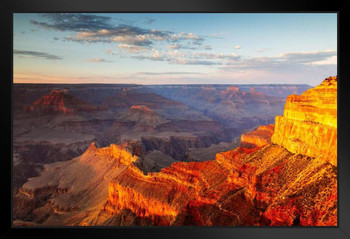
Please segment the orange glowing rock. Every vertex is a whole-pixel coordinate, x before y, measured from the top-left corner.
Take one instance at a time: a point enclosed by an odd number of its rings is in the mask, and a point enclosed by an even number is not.
[[[136,167],[132,166],[116,177],[109,185],[109,194],[107,203],[104,209],[110,216],[120,213],[124,210],[129,210],[133,212],[136,217],[145,218],[156,218],[160,217],[165,218],[169,225],[183,224],[178,221],[181,214],[182,216],[190,205],[192,207],[200,205],[215,205],[220,197],[222,197],[222,191],[216,187],[220,185],[228,190],[235,190],[245,184],[247,178],[241,175],[241,178],[229,177],[232,173],[233,168],[235,167],[244,171],[241,164],[223,156],[218,156],[218,160],[195,163],[174,163],[168,168],[164,168],[160,173],[150,173],[146,176],[140,171]],[[154,220],[151,224],[155,224]]]
[[[272,124],[270,125],[264,126],[260,126],[255,130],[241,135],[241,138],[240,147],[249,148],[260,147],[268,144],[271,143],[271,137],[274,131],[274,125]]]
[[[134,110],[148,112],[153,112],[150,108],[144,105],[135,105],[133,106],[132,107],[131,105],[130,110]]]
[[[323,81],[320,85],[306,91],[300,95],[290,95],[287,99],[283,116],[277,116],[275,122],[275,132],[271,139],[273,143],[280,145],[284,147],[293,153],[307,155],[313,157],[321,157],[326,161],[331,163],[337,166],[337,77],[329,77]]]

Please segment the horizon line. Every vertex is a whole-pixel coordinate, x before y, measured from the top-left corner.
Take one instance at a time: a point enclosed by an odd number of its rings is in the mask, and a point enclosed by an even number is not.
[[[189,83],[169,84],[148,84],[128,83],[36,83],[12,82],[12,84],[21,84],[26,85],[24,84],[31,85],[125,85],[146,86],[152,86],[171,85],[176,86],[176,85],[180,86],[181,85],[302,85],[315,86],[310,84],[304,83],[254,83],[231,83],[233,84],[227,83],[207,83],[199,84],[201,83],[193,84]]]

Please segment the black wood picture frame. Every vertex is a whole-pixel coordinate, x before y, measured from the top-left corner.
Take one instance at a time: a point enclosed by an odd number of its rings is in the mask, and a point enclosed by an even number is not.
[[[350,79],[349,72],[349,33],[350,0],[344,1],[329,1],[325,2],[304,0],[288,0],[282,1],[270,0],[266,1],[252,0],[175,0],[171,1],[153,0],[97,0],[0,0],[1,22],[3,26],[1,30],[2,42],[1,49],[3,61],[2,82],[2,101],[2,109],[9,110],[7,114],[3,114],[3,126],[2,134],[4,145],[10,152],[2,155],[1,179],[1,197],[4,201],[0,205],[3,222],[1,226],[0,238],[135,238],[227,238],[265,238],[274,239],[280,238],[291,239],[298,238],[341,239],[350,238],[350,152],[349,141],[350,133],[349,107],[347,103],[349,99],[349,83]],[[309,13],[316,12],[332,12],[338,14],[338,226],[334,227],[91,227],[83,228],[79,227],[31,228],[18,228],[12,226],[12,189],[11,185],[12,173],[12,104],[12,65],[13,49],[12,45],[13,37],[13,14],[21,12],[155,12],[214,12],[219,13],[228,12],[237,13],[305,12]]]

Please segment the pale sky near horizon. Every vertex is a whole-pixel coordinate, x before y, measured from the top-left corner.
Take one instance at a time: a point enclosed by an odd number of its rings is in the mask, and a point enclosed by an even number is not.
[[[254,14],[242,13],[203,14],[167,13],[150,14],[146,13],[98,13],[71,13],[61,14],[57,13],[41,14],[14,13],[13,57],[14,83],[125,83],[148,84],[298,84],[318,85],[328,76],[337,75],[337,15],[333,13],[258,13]]]

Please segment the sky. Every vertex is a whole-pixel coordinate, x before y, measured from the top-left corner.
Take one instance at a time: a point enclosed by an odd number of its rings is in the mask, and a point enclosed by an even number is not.
[[[14,13],[13,18],[14,25],[13,38],[13,83],[109,83],[162,84],[308,84],[312,86],[320,84],[326,77],[337,75],[337,13],[258,13],[254,14],[242,13],[159,13],[155,14],[145,13],[39,13]]]

